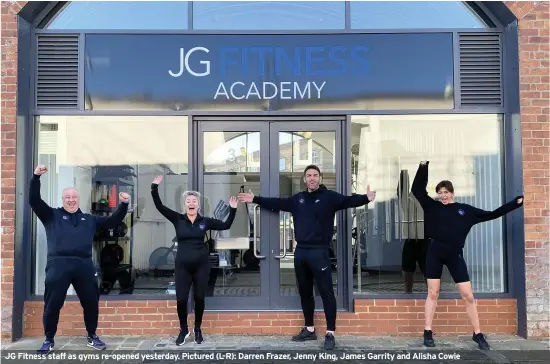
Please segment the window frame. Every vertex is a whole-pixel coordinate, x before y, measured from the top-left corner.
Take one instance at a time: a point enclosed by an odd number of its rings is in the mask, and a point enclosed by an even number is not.
[[[403,33],[429,33],[438,32],[453,33],[455,44],[458,32],[484,33],[483,32],[504,34],[504,30],[497,24],[495,28],[477,29],[396,29],[372,30],[349,30],[349,20],[346,21],[346,29],[338,31],[333,30],[293,31],[199,31],[192,30],[171,32],[148,30],[144,31],[80,30],[56,30],[40,29],[50,17],[55,16],[55,11],[62,9],[65,3],[57,2],[46,5],[45,10],[38,16],[32,24],[36,27],[30,33],[32,49],[36,49],[35,35],[42,33],[77,33],[81,35],[103,33],[111,34],[121,33],[144,34],[166,33],[175,34],[328,34]],[[505,102],[504,108],[494,108],[460,109],[455,101],[455,108],[448,110],[371,110],[367,111],[353,110],[338,110],[337,114],[347,114],[348,118],[352,115],[363,114],[367,115],[380,114],[435,114],[462,113],[473,114],[496,113],[503,114],[505,126],[504,140],[508,142],[511,138],[517,142],[518,136],[516,129],[510,126],[512,122],[509,108]],[[193,136],[189,154],[190,158],[196,157],[196,130],[194,129],[193,116],[211,114],[210,112],[181,112],[111,111],[93,112],[82,110],[37,110],[31,107],[28,115],[31,122],[31,129],[34,128],[35,117],[42,115],[129,115],[177,115],[189,117],[190,136]],[[508,293],[489,293],[475,295],[480,298],[513,298],[517,296],[513,284],[518,270],[511,266],[511,258],[507,256],[506,278],[508,282]],[[352,301],[356,298],[387,298],[398,299],[402,298],[413,299],[424,299],[426,294],[389,294],[365,295],[353,293],[353,282],[347,277],[351,285],[350,294],[350,308],[353,307]],[[305,112],[224,112],[216,112],[217,115],[286,115],[290,114],[297,115],[329,115],[335,113],[331,111],[317,111],[313,110]],[[502,152],[506,160],[503,169],[505,173],[509,164],[517,165],[521,160],[521,150],[519,157],[511,152],[509,148],[505,148]],[[144,300],[167,299],[165,297],[127,295],[123,298],[106,296],[103,299],[114,300]],[[25,296],[26,300],[41,300],[42,296],[31,295],[29,278],[31,278],[28,273],[26,278],[28,283]],[[18,143],[18,150],[37,143],[33,131],[25,137],[32,143]],[[508,227],[505,237],[507,243],[505,247],[505,254],[511,250],[512,233]],[[460,298],[459,293],[442,293],[441,298]],[[35,67],[31,67],[30,73],[31,90],[35,89],[33,74]],[[28,170],[23,173],[29,177],[33,172],[27,158],[24,164],[28,166]],[[32,145],[32,162],[34,164],[36,145]],[[346,157],[345,159],[348,169],[350,159]],[[495,19],[492,15],[486,15],[486,18]],[[19,183],[26,184],[28,180],[24,179]],[[513,181],[510,185],[517,186],[517,181]],[[192,2],[190,2],[189,11],[192,12]],[[27,208],[24,214],[28,217],[29,212]],[[27,232],[27,236],[25,244],[29,243]],[[456,64],[457,55],[453,57]],[[503,63],[507,61],[503,55]],[[192,19],[189,25],[192,29]],[[349,152],[349,147],[343,150]],[[502,79],[506,81],[505,74]],[[190,175],[193,169],[194,165],[190,170]],[[196,182],[191,178],[191,183]],[[517,232],[512,235],[517,236]],[[507,186],[506,191],[510,190]],[[346,173],[350,174],[351,170]]]
[[[521,218],[508,214],[502,217],[502,276],[504,288],[504,292],[475,292],[476,299],[493,298],[514,298],[514,280],[512,275],[513,263],[510,254],[513,244],[510,226]],[[500,166],[502,179],[500,188],[502,205],[516,196],[510,191],[509,181],[506,174],[510,150],[507,144],[507,138],[511,128],[506,125],[506,115],[502,113],[480,113],[484,115],[493,115],[499,119],[498,136],[500,143]],[[357,273],[353,273],[353,260],[350,249],[348,247],[348,271],[350,275],[346,278],[349,290],[354,299],[358,298],[367,299],[425,299],[427,292],[414,292],[410,293],[398,292],[379,292],[375,293],[357,292],[353,280]],[[361,116],[365,114],[347,114],[347,128],[345,132],[343,150],[347,164],[345,173],[349,177],[346,182],[347,194],[355,193],[351,183],[352,169],[351,139],[352,133],[351,128],[353,116]],[[439,295],[440,299],[462,299],[457,289],[456,291],[441,291]],[[445,115],[449,113],[421,113],[402,113],[397,111],[390,115],[398,117],[409,115]],[[351,231],[353,222],[349,210],[346,214],[346,231]],[[413,175],[410,175],[410,183],[412,184]],[[460,114],[473,115],[466,112]],[[373,112],[372,116],[377,116]]]
[[[322,29],[294,30],[264,30],[260,29],[254,30],[240,30],[204,29],[199,30],[194,28],[194,1],[188,1],[187,12],[187,31],[192,32],[200,31],[225,33],[230,32],[265,32],[269,33],[284,32],[325,32],[354,31],[363,32],[375,29],[364,26],[352,29],[351,24],[351,1],[345,1],[344,20],[344,28],[340,29]],[[484,5],[479,2],[469,1],[461,1],[466,8],[483,23],[485,24],[485,28],[455,28],[459,29],[479,30],[499,28],[501,25],[495,17],[488,11]],[[38,29],[48,30],[54,32],[64,31],[64,29],[49,29],[48,25],[69,6],[71,2],[56,1],[58,2],[50,2],[49,9],[38,17],[34,25]],[[420,30],[425,31],[432,28],[403,28],[402,31],[415,30]],[[150,31],[164,32],[167,30],[159,29]],[[94,29],[87,29],[83,32],[94,32]],[[385,32],[387,29],[377,29],[381,32]],[[133,30],[128,29],[123,31],[127,32]]]
[[[30,267],[28,267],[29,281],[29,290],[27,300],[32,301],[43,301],[44,294],[35,294],[37,285],[35,281],[36,273],[36,251],[38,219],[31,209],[29,218],[31,227],[30,236],[30,244],[29,248],[31,259]],[[188,134],[190,138],[187,148],[188,162],[188,171],[187,175],[189,188],[191,190],[197,190],[195,180],[196,176],[195,165],[193,158],[196,154],[193,148],[197,145],[196,140],[192,133],[194,132],[192,119],[190,115],[178,115],[173,117],[181,118],[181,122],[187,123]],[[50,118],[58,116],[68,117],[75,116],[85,116],[81,114],[57,114],[34,114],[30,120],[33,124],[32,163],[33,166],[37,165],[39,159],[40,127],[40,117],[43,116]],[[128,299],[133,300],[165,300],[171,297],[164,294],[146,295],[137,295],[133,294],[113,295],[100,295],[100,300],[115,300],[115,301]],[[120,114],[117,116],[126,117],[131,119],[141,116],[151,117],[151,114],[138,114],[126,115]],[[77,295],[67,295],[66,301],[78,301]],[[89,114],[85,114],[91,118],[106,116],[111,116],[113,115]],[[134,202],[130,201],[131,204],[137,204],[137,193],[134,197]],[[51,208],[57,208],[61,204],[51,204]],[[136,194],[139,189],[136,182],[135,188]],[[28,180],[23,182],[28,185]],[[132,236],[133,240],[135,240],[135,236]]]

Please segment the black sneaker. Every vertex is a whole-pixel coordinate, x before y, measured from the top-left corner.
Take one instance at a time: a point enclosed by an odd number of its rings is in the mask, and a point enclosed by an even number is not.
[[[317,340],[317,337],[315,331],[311,332],[305,327],[304,326],[298,335],[292,337],[292,341],[303,342],[301,341],[313,340]]]
[[[490,349],[489,345],[486,340],[484,335],[481,333],[475,334],[474,332],[472,339],[472,340],[478,344],[480,349],[483,350],[488,350]]]
[[[194,331],[194,342],[197,344],[201,344],[203,342],[203,338],[201,329],[199,328],[200,329],[195,328]]]
[[[106,344],[100,340],[98,336],[97,335],[87,336],[87,346],[93,348],[97,350],[105,350],[106,348]]]
[[[181,345],[185,344],[186,339],[190,336],[190,333],[188,329],[184,329],[186,330],[180,330],[180,332],[175,342],[177,346],[181,346]]]
[[[54,341],[52,340],[46,339],[43,343],[40,349],[37,350],[37,353],[42,354],[46,354],[53,350],[54,346]]]
[[[424,345],[428,347],[435,347],[435,343],[433,338],[433,334],[431,330],[424,330]]]
[[[333,350],[335,347],[335,339],[332,333],[327,333],[325,336],[324,349],[327,350]]]

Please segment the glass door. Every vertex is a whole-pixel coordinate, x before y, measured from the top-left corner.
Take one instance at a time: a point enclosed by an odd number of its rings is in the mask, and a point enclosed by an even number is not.
[[[341,146],[343,121],[330,121],[307,120],[298,122],[270,122],[270,196],[276,197],[288,197],[306,189],[303,179],[305,167],[314,163],[320,168],[322,175],[322,182],[328,189],[341,192],[343,183],[340,178],[343,174]],[[284,212],[273,214],[271,221],[271,242],[270,259],[274,259],[271,265],[272,288],[271,308],[276,309],[301,309],[294,267],[294,252],[296,247],[292,214]],[[338,307],[343,308],[343,287],[339,286],[338,282],[342,282],[343,272],[338,270],[344,253],[338,248],[342,246],[345,234],[338,233],[338,227],[343,226],[341,213],[337,213],[334,222],[334,234],[330,246],[331,267],[334,287]],[[323,307],[318,290],[314,287],[314,292],[317,310]]]
[[[269,124],[265,122],[251,121],[241,122],[234,117],[223,121],[199,121],[198,127],[199,139],[198,147],[199,163],[198,185],[202,196],[202,212],[204,216],[225,220],[229,210],[229,198],[250,189],[256,195],[269,196]],[[268,215],[256,205],[252,204],[239,203],[235,219],[230,229],[225,231],[212,231],[212,237],[215,241],[210,253],[212,265],[207,293],[207,310],[268,309],[270,293],[269,266],[272,259],[267,259],[270,243]]]
[[[344,120],[319,121],[306,118],[284,121],[279,119],[257,118],[248,121],[244,118],[229,117],[225,118],[207,118],[198,120],[198,146],[199,164],[198,184],[203,200],[202,215],[223,220],[227,214],[229,197],[250,190],[256,195],[267,197],[287,197],[304,190],[303,171],[308,164],[317,164],[323,175],[322,183],[329,189],[342,192],[343,178],[341,137]],[[211,254],[212,265],[207,296],[207,310],[241,310],[268,309],[301,310],[301,305],[294,268],[294,253],[295,247],[293,219],[290,213],[269,211],[255,204],[239,203],[235,220],[230,230],[212,233],[212,237],[216,242]],[[341,250],[346,234],[338,233],[338,227],[343,226],[344,215],[337,213],[334,222],[334,235],[330,245],[331,267],[338,307],[343,308],[344,286],[338,283],[343,281],[344,274],[341,262],[346,252]],[[316,309],[322,309],[322,301],[315,287]]]

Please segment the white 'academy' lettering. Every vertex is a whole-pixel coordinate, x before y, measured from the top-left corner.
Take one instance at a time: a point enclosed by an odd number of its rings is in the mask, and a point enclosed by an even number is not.
[[[227,86],[224,82],[220,82],[214,96],[214,100],[223,97],[227,99],[234,99],[238,100],[247,99],[253,99],[266,100],[273,99],[280,95],[280,99],[312,99],[312,91],[314,91],[313,98],[320,99],[323,89],[326,84],[326,80],[320,85],[313,81],[302,84],[298,82],[281,82],[278,84],[271,82],[263,82],[258,85],[254,82],[248,85],[240,81],[237,81]]]

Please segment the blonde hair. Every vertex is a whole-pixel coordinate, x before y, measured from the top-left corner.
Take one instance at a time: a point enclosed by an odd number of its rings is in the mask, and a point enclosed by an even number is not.
[[[185,200],[188,198],[186,197],[192,196],[196,197],[198,201],[198,206],[197,213],[200,213],[201,207],[201,195],[199,192],[195,191],[185,191],[182,195],[182,199],[181,201],[183,213],[187,213],[186,207],[185,204]]]

